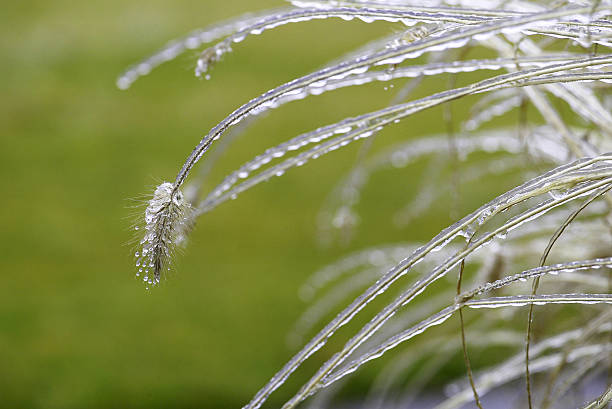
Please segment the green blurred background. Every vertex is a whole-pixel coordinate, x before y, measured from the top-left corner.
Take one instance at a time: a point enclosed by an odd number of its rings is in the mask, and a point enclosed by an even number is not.
[[[377,178],[367,188],[359,208],[362,220],[356,239],[346,246],[320,247],[316,241],[316,215],[328,192],[355,160],[358,146],[350,146],[259,186],[202,217],[186,253],[178,257],[173,277],[151,292],[135,279],[131,246],[132,199],[151,192],[161,180],[173,180],[182,163],[203,134],[237,106],[268,89],[314,69],[369,40],[400,30],[401,26],[330,20],[290,25],[244,41],[213,70],[210,82],[192,76],[197,52],[189,52],[135,83],[129,91],[118,91],[113,82],[124,68],[153,52],[168,41],[196,28],[246,12],[284,5],[280,0],[173,1],[147,0],[92,2],[23,0],[3,3],[0,15],[2,147],[0,151],[0,173],[6,194],[0,205],[0,406],[13,408],[192,407],[241,407],[295,352],[285,345],[286,334],[305,306],[297,298],[297,289],[310,273],[350,251],[375,244],[428,239],[451,221],[445,209],[434,218],[419,220],[405,230],[393,228],[390,216],[416,191],[419,167]],[[250,128],[215,167],[209,188],[229,171],[270,146],[318,126],[384,106],[394,95],[380,83],[295,102],[275,111]],[[378,138],[374,150],[401,138],[444,130],[440,108],[401,123]],[[461,204],[464,211],[493,193],[477,193]],[[289,394],[291,387],[272,396],[273,405]],[[321,357],[315,357],[304,373],[312,371]]]

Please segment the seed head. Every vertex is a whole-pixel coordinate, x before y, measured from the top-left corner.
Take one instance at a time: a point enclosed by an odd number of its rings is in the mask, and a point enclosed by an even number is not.
[[[144,272],[143,280],[148,284],[155,285],[160,282],[161,273],[168,265],[171,260],[174,248],[179,241],[187,223],[192,208],[185,200],[182,192],[174,187],[172,183],[164,182],[157,187],[145,211],[144,237],[140,241],[140,249],[135,253],[138,270],[137,276]]]

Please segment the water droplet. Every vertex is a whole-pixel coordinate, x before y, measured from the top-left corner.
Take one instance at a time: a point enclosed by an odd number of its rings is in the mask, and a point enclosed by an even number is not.
[[[506,239],[508,232],[506,231],[501,231],[496,234],[496,237],[502,239]]]
[[[552,189],[554,190],[552,190],[548,192],[552,198],[557,200],[562,199],[565,197],[565,192],[560,190]]]

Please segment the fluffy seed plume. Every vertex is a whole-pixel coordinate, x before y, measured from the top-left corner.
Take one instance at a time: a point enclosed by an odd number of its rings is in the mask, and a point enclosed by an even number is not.
[[[160,282],[162,270],[168,266],[175,246],[181,239],[191,211],[191,207],[184,199],[183,193],[174,187],[173,183],[165,182],[157,187],[152,198],[148,203],[145,214],[144,236],[140,241],[139,251],[135,253],[138,270],[137,276],[144,272],[143,280],[148,284],[155,285]]]

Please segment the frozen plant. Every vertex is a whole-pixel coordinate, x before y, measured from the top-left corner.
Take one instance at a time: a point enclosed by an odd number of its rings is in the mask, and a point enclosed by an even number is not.
[[[523,377],[525,407],[565,407],[568,391],[611,365],[610,269],[612,265],[609,215],[612,208],[612,116],[609,110],[612,56],[612,1],[604,0],[527,1],[399,0],[293,0],[292,6],[249,15],[193,32],[125,71],[116,84],[124,90],[140,77],[183,52],[213,43],[202,51],[195,67],[196,74],[210,78],[209,70],[240,42],[280,26],[318,19],[381,21],[402,25],[402,32],[372,41],[316,71],[269,90],[234,110],[201,139],[180,169],[173,183],[165,182],[158,186],[144,213],[143,234],[135,261],[147,284],[157,285],[171,261],[174,246],[186,241],[199,216],[260,183],[359,140],[365,139],[358,162],[330,195],[320,218],[323,231],[354,232],[360,220],[356,205],[371,173],[391,168],[404,168],[424,159],[431,167],[416,198],[395,219],[404,225],[428,210],[447,187],[477,181],[508,171],[523,177],[523,182],[454,222],[426,243],[412,243],[368,249],[320,271],[303,289],[308,299],[334,280],[333,288],[308,310],[292,338],[297,343],[326,313],[338,311],[256,394],[244,408],[258,409],[278,387],[342,327],[367,313],[366,306],[381,296],[383,306],[364,321],[282,408],[294,408],[323,389],[329,391],[365,364],[411,341],[408,353],[419,351],[430,358],[429,374],[408,388],[412,396],[390,396],[395,376],[416,364],[410,359],[401,360],[375,384],[365,404],[389,408],[411,398],[457,349],[463,354],[467,377],[448,386],[449,397],[437,407],[452,408],[473,400],[482,409],[484,396],[492,389]],[[256,156],[225,177],[218,186],[205,193],[201,182],[216,158],[206,153],[213,146],[222,151],[251,122],[280,105],[343,88],[375,82],[390,83],[399,79],[410,79],[390,104],[290,138]],[[369,142],[383,130],[417,113],[439,106],[444,106],[447,135],[410,135],[410,140],[372,156]],[[536,310],[545,315],[556,304],[575,304],[588,320],[567,318],[571,330],[532,340]],[[491,368],[473,370],[467,347],[484,348],[505,343],[517,352]],[[486,326],[501,326],[526,309],[523,342],[517,345],[515,327],[508,330],[512,336],[471,339],[468,335],[486,333]],[[410,94],[426,78],[451,78],[437,83],[447,85],[425,97],[410,99]],[[468,97],[478,99],[467,118],[453,118],[448,103]],[[521,119],[516,127],[484,129],[485,124],[516,110]],[[589,402],[576,402],[575,406],[604,408],[612,399],[610,385]],[[460,335],[454,344],[435,330],[448,327],[451,316],[459,317],[459,325],[449,332]],[[456,86],[458,74],[479,73],[480,79],[463,86]],[[439,334],[430,347],[413,343],[424,332]],[[470,49],[486,50],[493,57],[476,59],[464,58]],[[477,309],[485,320],[469,322],[462,311]],[[527,108],[539,111],[541,122],[525,116]],[[446,290],[431,290],[445,279],[454,281]],[[556,101],[562,101],[572,112],[561,115]],[[197,162],[205,162],[200,175],[191,175]],[[461,162],[473,154],[479,157],[464,167]],[[546,283],[547,294],[538,294],[540,282]],[[433,345],[446,352],[438,360]],[[355,299],[345,298],[355,290],[362,291]],[[454,176],[443,182],[447,170]]]

